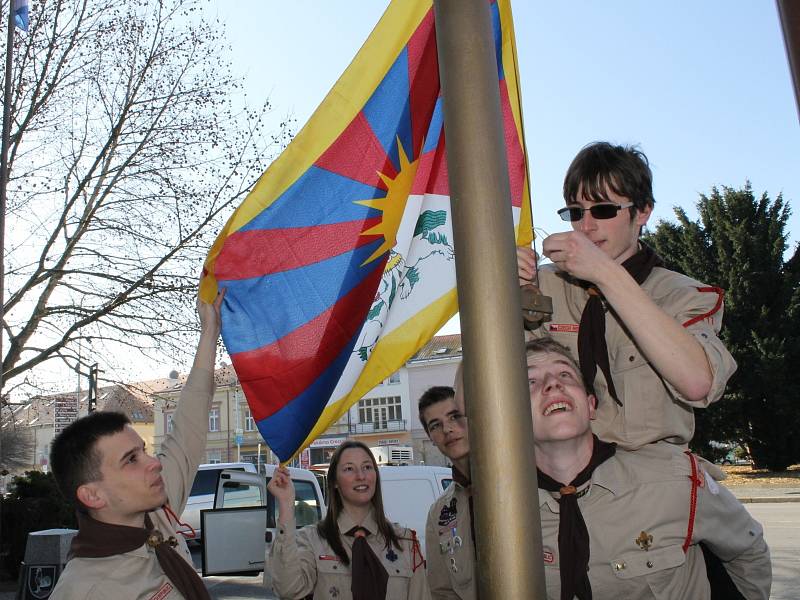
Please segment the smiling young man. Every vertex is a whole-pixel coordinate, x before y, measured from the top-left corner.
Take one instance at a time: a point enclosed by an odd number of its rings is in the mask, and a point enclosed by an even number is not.
[[[634,452],[620,449],[593,436],[589,423],[595,416],[595,397],[586,391],[580,373],[567,348],[548,338],[527,343],[527,361],[539,488],[539,498],[548,598],[564,600],[596,598],[625,598],[629,600],[647,600],[660,598],[706,600],[712,596],[700,543],[707,545],[718,557],[742,596],[748,600],[767,600],[771,584],[771,565],[761,526],[747,512],[739,501],[726,489],[706,474],[697,459],[674,444],[652,444]]]
[[[198,301],[201,335],[191,372],[182,390],[173,422],[173,431],[167,434],[158,457],[148,454],[144,443],[124,414],[111,412],[94,412],[70,424],[53,442],[50,462],[59,488],[64,496],[75,501],[78,508],[79,531],[73,540],[69,560],[51,596],[52,600],[149,599],[168,600],[209,598],[206,588],[194,569],[190,553],[182,536],[176,533],[177,516],[182,512],[205,447],[208,427],[208,413],[213,395],[213,371],[216,343],[220,330],[220,306],[224,294],[219,294],[214,306]]]
[[[704,407],[721,398],[726,383],[737,366],[717,335],[722,323],[722,291],[665,268],[654,251],[638,239],[653,210],[652,174],[646,156],[638,149],[597,142],[582,149],[570,165],[564,181],[565,207],[558,211],[564,220],[572,223],[573,231],[551,235],[543,241],[543,253],[554,262],[538,270],[538,281],[542,292],[553,299],[553,316],[534,335],[548,335],[567,346],[579,360],[582,374],[598,398],[597,417],[592,426],[600,438],[631,450],[662,440],[683,446],[690,441],[694,431],[693,408]],[[529,283],[537,272],[536,256],[531,248],[518,248],[520,284]]]
[[[474,573],[475,554],[469,459],[470,450],[468,424],[465,414],[463,393],[460,389],[460,367],[456,379],[457,390],[446,386],[431,387],[420,398],[418,404],[420,422],[433,443],[453,464],[453,482],[432,506],[429,512],[426,525],[426,552],[428,572],[428,582],[433,600],[473,600],[477,597]]]

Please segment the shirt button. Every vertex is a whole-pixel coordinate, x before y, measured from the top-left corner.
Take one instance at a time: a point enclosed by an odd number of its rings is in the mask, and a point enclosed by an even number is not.
[[[653,568],[653,562],[648,560],[646,564],[648,568]]]

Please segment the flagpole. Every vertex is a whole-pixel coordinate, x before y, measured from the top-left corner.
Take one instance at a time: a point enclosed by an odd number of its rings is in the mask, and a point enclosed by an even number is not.
[[[2,420],[2,409],[5,403],[2,396],[4,381],[2,364],[3,356],[2,332],[4,321],[4,241],[6,206],[7,185],[8,181],[8,152],[10,136],[10,118],[12,64],[15,21],[13,5],[13,0],[8,0],[8,20],[6,54],[2,133],[2,142],[0,146],[0,420]],[[2,461],[3,449],[0,440],[0,464]],[[0,522],[2,522],[2,515],[0,515]]]
[[[797,109],[800,117],[800,3],[794,0],[777,0],[777,6],[780,19],[782,26],[785,45],[794,87]]]
[[[4,322],[4,240],[7,192],[7,186],[9,177],[8,170],[8,155],[10,143],[10,130],[12,89],[11,85],[13,48],[15,21],[13,6],[13,0],[9,0],[5,70],[5,76],[2,131],[2,143],[0,147],[0,328]],[[0,366],[0,395],[4,384],[3,370]],[[2,335],[0,335],[0,364],[2,365],[3,356]]]
[[[533,437],[510,196],[500,104],[496,58],[488,2],[484,0],[434,0],[437,42],[444,107],[445,134],[454,230],[454,241],[464,364],[464,387],[470,426],[470,468],[474,489],[478,590],[481,600],[542,600],[546,598]]]

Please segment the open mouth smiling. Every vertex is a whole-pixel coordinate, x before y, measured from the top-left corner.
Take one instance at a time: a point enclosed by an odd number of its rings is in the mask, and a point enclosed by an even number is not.
[[[547,406],[543,412],[543,416],[548,416],[554,413],[559,412],[570,412],[574,409],[570,404],[564,401],[559,401],[551,404]]]

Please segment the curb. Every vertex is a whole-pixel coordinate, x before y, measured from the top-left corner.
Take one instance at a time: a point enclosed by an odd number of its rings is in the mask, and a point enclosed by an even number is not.
[[[795,497],[776,496],[772,497],[744,497],[738,498],[740,502],[744,504],[761,503],[793,503],[800,502],[800,497]]]

